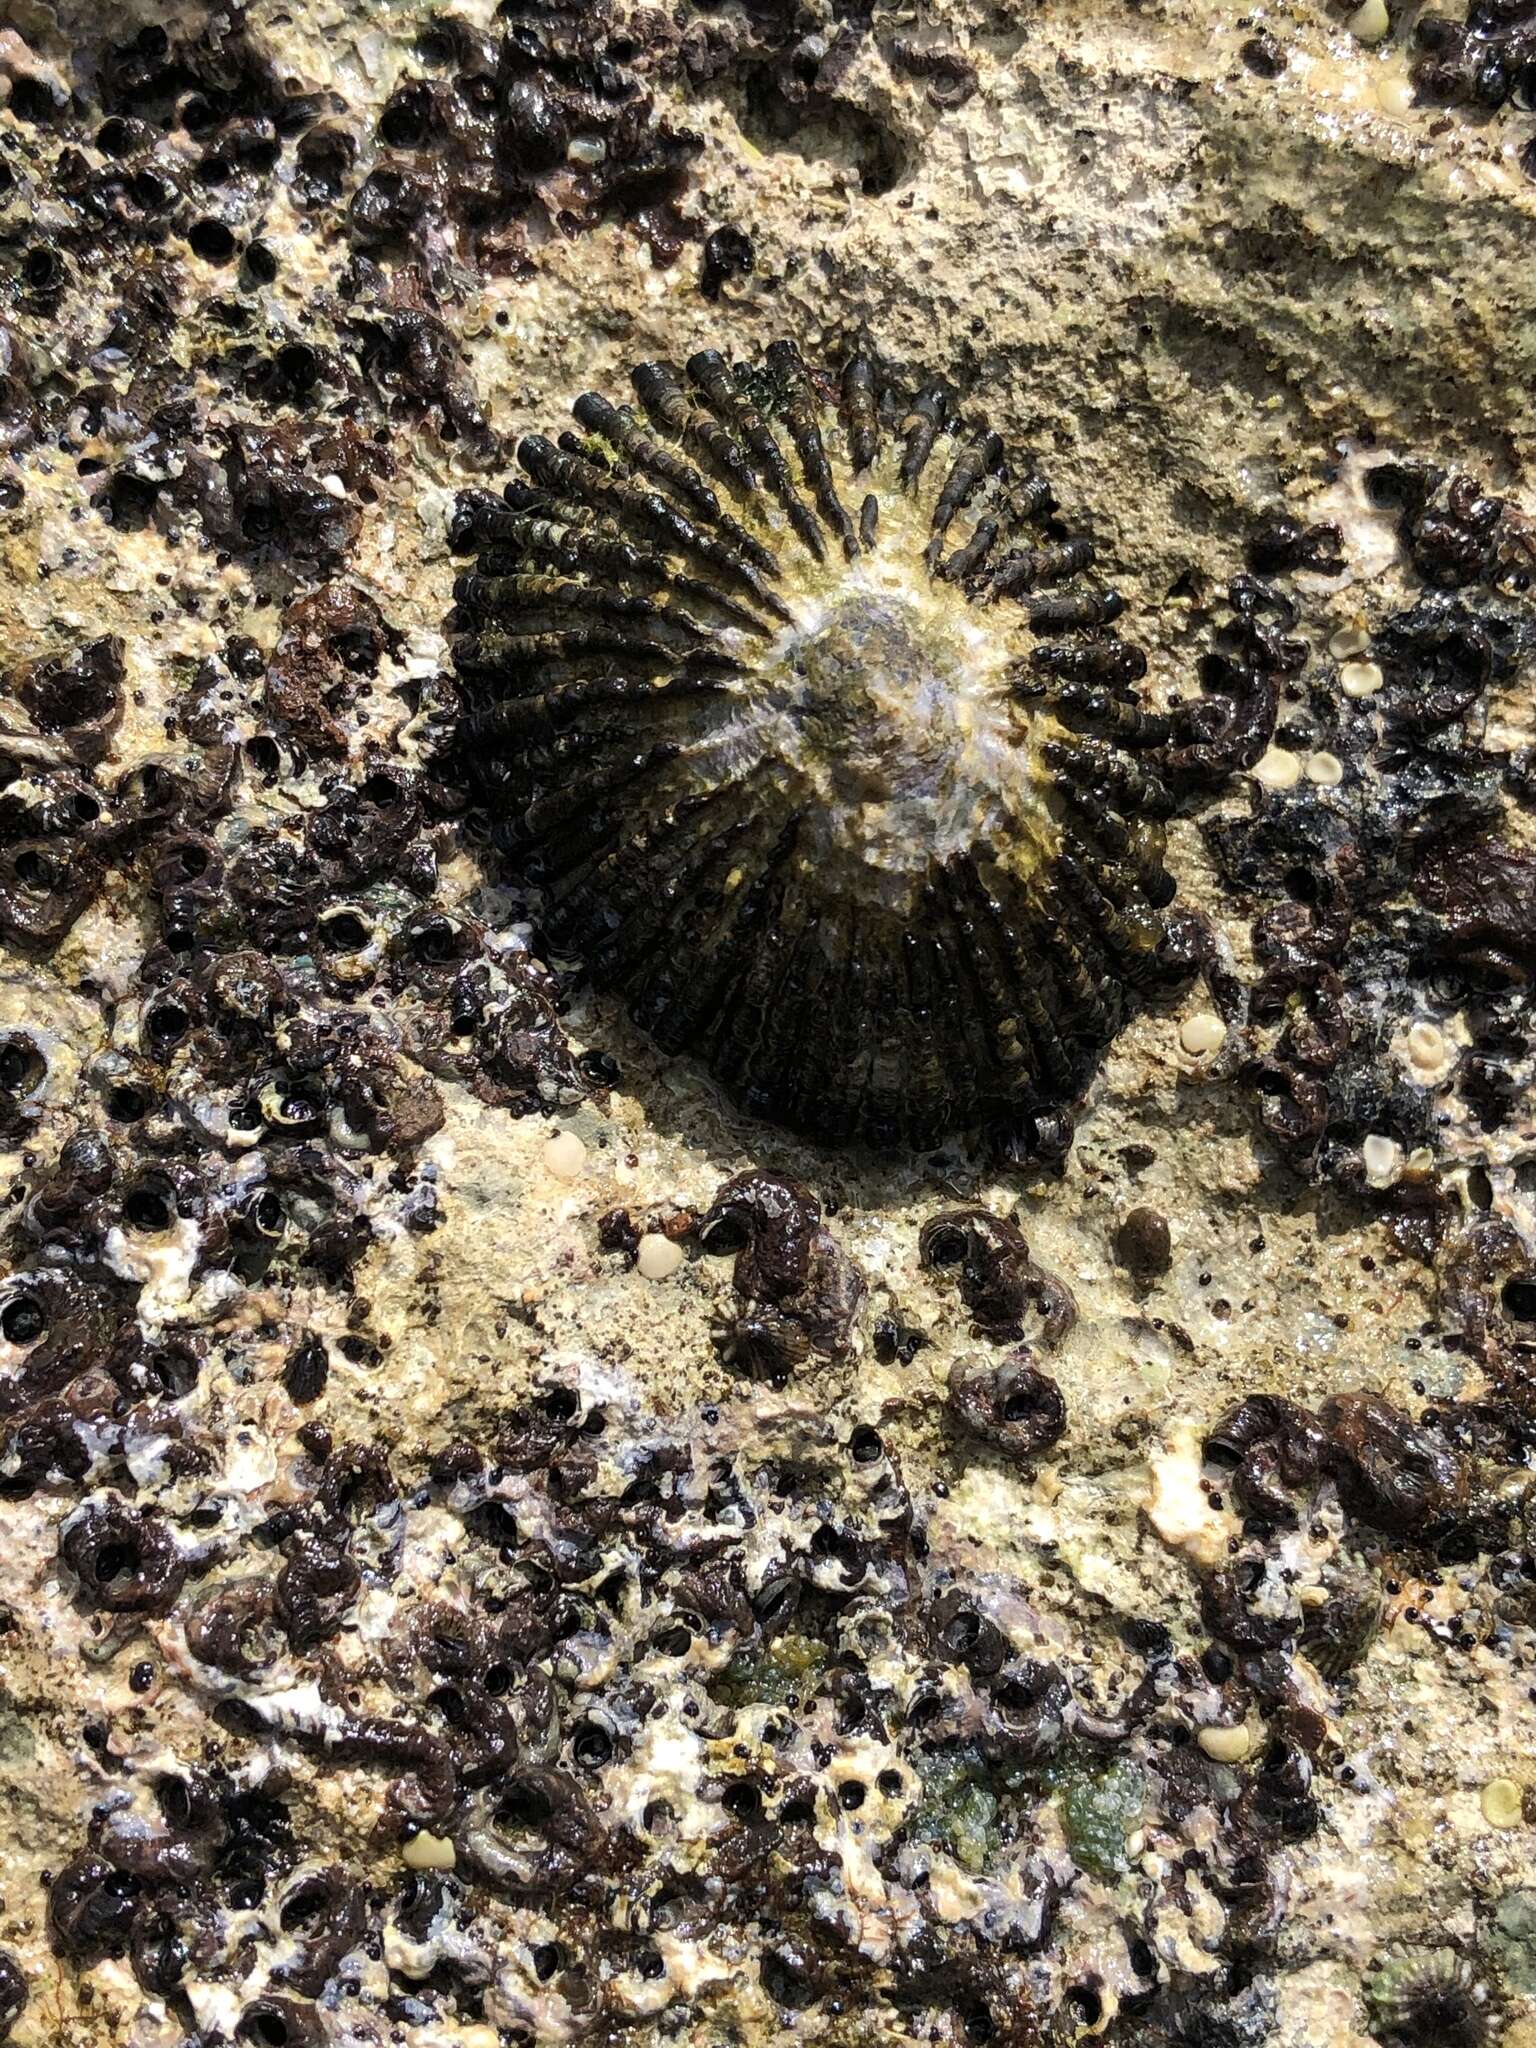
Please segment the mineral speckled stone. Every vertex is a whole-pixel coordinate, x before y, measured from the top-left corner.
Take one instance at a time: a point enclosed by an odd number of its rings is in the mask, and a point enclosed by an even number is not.
[[[975,2048],[1532,2048],[1536,1612],[1536,440],[1529,0],[1233,9],[1209,0],[644,5],[22,0],[0,32],[0,2023],[10,2048]]]

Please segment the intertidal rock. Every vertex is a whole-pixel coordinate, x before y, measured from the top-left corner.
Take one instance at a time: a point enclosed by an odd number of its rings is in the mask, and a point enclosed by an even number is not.
[[[18,0],[0,31],[0,1751],[0,2038],[12,2048],[569,2048],[569,2043],[1174,2048],[1529,2048],[1536,1582],[1536,645],[1530,0],[1234,9],[1203,0],[519,4]]]

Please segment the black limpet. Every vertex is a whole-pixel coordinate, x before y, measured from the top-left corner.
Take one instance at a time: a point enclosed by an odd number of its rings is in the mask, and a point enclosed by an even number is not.
[[[1018,1128],[1073,1102],[1148,987],[1168,978],[1163,757],[1206,751],[1235,713],[1208,698],[1169,718],[1142,709],[1133,691],[1146,659],[1110,630],[1123,601],[1086,580],[1095,549],[1056,520],[1050,485],[981,418],[961,413],[944,383],[897,391],[865,353],[832,374],[780,341],[753,365],[701,350],[681,373],[663,362],[636,366],[634,406],[586,392],[573,406],[579,432],[525,436],[517,452],[526,480],[462,499],[454,536],[477,560],[455,585],[462,756],[506,848],[543,890],[551,930],[667,1050],[699,1056],[744,1108],[825,1140],[920,1145],[987,1123]]]

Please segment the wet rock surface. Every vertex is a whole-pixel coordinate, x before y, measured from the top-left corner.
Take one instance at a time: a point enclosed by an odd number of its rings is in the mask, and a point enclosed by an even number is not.
[[[653,2041],[1530,2044],[1536,1520],[1533,752],[1531,9],[1268,8],[747,5],[304,9],[12,7],[0,32],[0,1234],[0,1744],[9,1819],[0,1884],[0,2037],[28,2047]],[[1025,1133],[836,1149],[757,1120],[635,1025],[517,862],[464,752],[463,558],[530,436],[640,363],[755,357],[789,335],[812,365],[868,360],[903,391],[944,365],[946,416],[999,429],[1009,488],[1039,468],[1116,578],[1147,673],[1100,660],[1088,737],[1145,719],[1178,796],[1154,995]],[[966,1097],[989,987],[925,1040]]]

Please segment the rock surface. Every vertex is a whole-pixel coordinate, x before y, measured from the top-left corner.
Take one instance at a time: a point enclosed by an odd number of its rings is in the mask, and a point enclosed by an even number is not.
[[[1355,2044],[1526,2037],[1536,2026],[1530,1959],[1536,1268],[1532,838],[1533,116],[1427,95],[1409,8],[1376,25],[1325,5],[1121,4],[488,8],[88,8],[12,2],[0,34],[1,833],[0,1132],[8,1199],[0,1328],[0,1759],[11,1788],[0,1900],[0,2031],[21,2047],[398,2041],[425,2048],[616,2038]],[[1262,757],[1217,778],[1173,823],[1170,862],[1203,926],[1197,983],[1116,1041],[1060,1158],[1003,1166],[978,1145],[878,1161],[754,1125],[585,988],[441,762],[457,709],[448,653],[457,494],[506,480],[516,439],[645,357],[759,348],[785,332],[830,358],[863,334],[900,369],[940,368],[1041,461],[1116,578],[1163,707],[1269,662],[1278,713]]]

